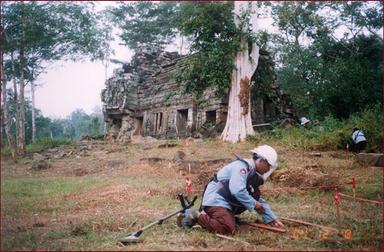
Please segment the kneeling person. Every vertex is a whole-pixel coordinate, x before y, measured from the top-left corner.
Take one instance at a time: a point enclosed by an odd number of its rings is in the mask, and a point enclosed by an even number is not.
[[[260,195],[259,188],[269,176],[276,168],[277,164],[277,153],[273,148],[267,145],[262,145],[250,151],[254,154],[251,159],[238,159],[223,167],[207,185],[203,196],[202,205],[203,212],[201,213],[194,209],[187,210],[181,224],[184,227],[188,227],[193,226],[196,222],[204,228],[210,231],[222,234],[233,234],[235,230],[235,216],[247,210],[251,212],[255,211],[261,215],[264,222],[275,227],[283,227],[283,225],[278,219],[270,207]]]

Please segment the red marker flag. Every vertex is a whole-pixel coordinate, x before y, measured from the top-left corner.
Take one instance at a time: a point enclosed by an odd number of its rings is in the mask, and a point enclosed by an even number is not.
[[[341,204],[340,203],[340,197],[339,192],[336,192],[334,198],[336,206],[337,205]]]
[[[186,177],[185,184],[185,188],[187,193],[190,194],[191,192],[191,181],[189,177]]]
[[[352,186],[353,190],[352,188],[353,192],[353,196],[355,199],[355,190],[356,184],[355,177],[353,177],[352,180]]]
[[[337,212],[337,223],[339,231],[341,227],[340,214],[340,206],[339,208],[340,200],[340,196],[338,191],[336,191],[335,194],[334,198]]]

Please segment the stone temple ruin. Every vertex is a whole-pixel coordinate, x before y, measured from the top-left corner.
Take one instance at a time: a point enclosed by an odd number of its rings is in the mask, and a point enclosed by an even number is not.
[[[216,136],[224,129],[227,113],[228,97],[219,97],[213,88],[205,90],[198,102],[192,95],[183,94],[181,86],[172,77],[176,70],[176,64],[185,60],[188,56],[182,56],[175,52],[166,52],[156,49],[148,49],[136,52],[130,64],[125,64],[120,68],[115,70],[113,76],[106,81],[106,88],[102,91],[103,111],[105,120],[108,125],[107,139],[121,143],[129,143],[133,138],[141,136],[149,136],[157,138]],[[291,100],[275,85],[271,83],[269,95],[262,97],[252,96],[252,121],[255,126],[292,117]],[[259,63],[265,60],[268,55],[261,54]],[[253,89],[251,93],[256,93]]]

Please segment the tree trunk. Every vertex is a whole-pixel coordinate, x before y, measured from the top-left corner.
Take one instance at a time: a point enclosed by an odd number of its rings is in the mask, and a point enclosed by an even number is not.
[[[35,115],[35,88],[34,83],[35,82],[31,81],[31,90],[32,108],[32,140],[33,144],[36,140],[36,132]],[[32,77],[33,79],[33,74]]]
[[[13,50],[11,53],[11,58],[12,74],[14,94],[14,103],[16,104],[15,109],[15,113],[16,121],[15,125],[16,131],[15,135],[16,141],[16,146],[19,146],[18,136],[19,132],[19,126],[18,122],[19,114],[18,95],[17,83],[16,78],[16,74],[14,56]]]
[[[19,155],[24,156],[26,151],[25,132],[25,112],[24,95],[25,83],[24,76],[25,58],[24,51],[25,35],[26,17],[23,15],[21,19],[22,25],[21,37],[21,41],[19,51],[19,72],[20,76],[19,83],[19,90],[18,105],[19,109],[18,120],[17,120],[19,127],[19,131],[17,137],[18,146],[17,147],[17,151]]]
[[[247,137],[245,136],[254,134],[251,117],[251,104],[250,93],[251,79],[257,67],[259,56],[259,47],[254,43],[252,43],[251,51],[249,51],[247,38],[241,38],[241,51],[238,52],[234,61],[235,65],[235,68],[232,73],[230,90],[228,104],[228,111],[226,124],[221,136],[222,140],[235,143],[243,140]],[[256,31],[256,3],[252,2],[243,2],[235,1],[235,24],[239,25],[241,20],[239,18],[242,12],[248,8],[251,8],[250,22],[252,31]],[[248,29],[249,25],[247,23],[247,27],[243,27],[244,30]]]
[[[14,143],[12,139],[11,129],[10,122],[10,117],[9,113],[8,106],[6,91],[6,81],[4,77],[4,72],[3,63],[1,66],[1,77],[2,87],[3,107],[4,119],[3,121],[5,129],[6,137],[9,150],[10,148],[12,158],[16,157],[15,156],[15,148]],[[3,54],[1,52],[1,62],[3,62],[3,58],[2,56]]]
[[[17,135],[18,143],[18,154],[23,156],[25,153],[25,117],[24,96],[24,86],[25,88],[24,81],[24,49],[21,45],[19,57],[20,63],[20,75],[18,105],[19,109],[18,120],[17,119],[19,126],[19,134]]]

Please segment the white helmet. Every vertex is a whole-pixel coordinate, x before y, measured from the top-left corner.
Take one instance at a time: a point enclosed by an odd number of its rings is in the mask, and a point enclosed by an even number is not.
[[[301,125],[304,125],[310,122],[310,120],[305,117],[301,117],[300,120]]]
[[[277,165],[277,153],[275,150],[275,149],[268,145],[261,145],[249,151],[256,154],[260,157],[264,159],[270,164],[272,168],[275,168]]]

